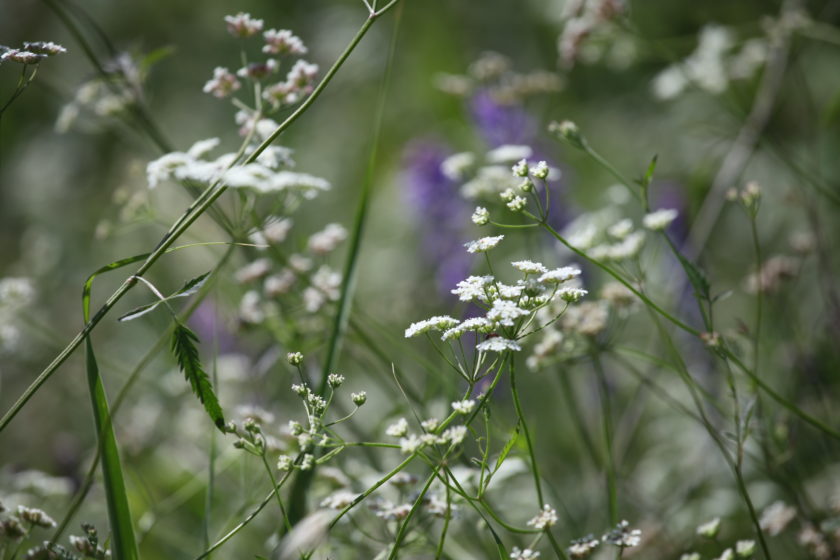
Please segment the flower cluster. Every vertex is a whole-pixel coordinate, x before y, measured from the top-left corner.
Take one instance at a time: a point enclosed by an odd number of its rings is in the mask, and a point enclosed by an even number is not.
[[[522,210],[524,199],[516,195],[516,188],[526,193],[534,189],[533,178],[542,181],[559,179],[560,171],[550,168],[545,161],[532,162],[533,150],[527,145],[502,145],[486,153],[481,161],[475,154],[468,152],[454,154],[442,162],[441,170],[449,178],[462,184],[460,189],[462,196],[468,199],[484,199],[493,200],[500,196],[512,210]],[[488,216],[485,209],[479,207],[473,217],[475,223],[481,225],[487,222]]]
[[[265,86],[262,90],[262,98],[271,104],[274,109],[299,102],[313,91],[319,67],[300,59],[295,62],[287,73],[284,80]],[[268,58],[262,61],[247,63],[235,72],[221,66],[215,68],[212,79],[205,84],[203,91],[221,99],[230,96],[242,87],[241,78],[257,84],[280,70],[281,64],[276,58]],[[299,56],[309,52],[302,40],[289,30],[268,29],[263,33],[264,45],[261,52],[269,55],[288,56]],[[252,18],[248,13],[240,13],[234,16],[226,16],[225,20],[229,33],[235,37],[246,38],[254,36],[263,30],[264,20]]]
[[[653,80],[653,92],[656,97],[666,100],[678,97],[692,85],[713,94],[720,94],[726,90],[730,81],[751,78],[767,60],[774,35],[780,32],[789,33],[797,28],[809,25],[807,19],[802,19],[792,25],[769,25],[766,36],[753,37],[739,43],[731,29],[717,24],[706,25],[701,31],[696,49],[684,59],[665,68]]]
[[[278,219],[270,216],[263,227],[251,233],[251,241],[259,246],[261,251],[268,252],[273,259],[267,256],[256,258],[236,271],[235,278],[241,285],[250,288],[243,296],[240,306],[240,319],[247,324],[258,324],[279,313],[279,300],[284,297],[284,304],[303,308],[309,314],[316,314],[329,302],[338,301],[342,274],[326,264],[316,265],[315,259],[322,258],[335,250],[346,239],[347,233],[344,227],[338,224],[329,224],[309,237],[306,252],[286,255],[284,245],[294,222],[289,218]],[[314,329],[321,328],[313,325]]]
[[[26,307],[32,303],[35,297],[35,290],[33,284],[29,279],[20,277],[0,278],[0,356],[11,353],[17,349],[20,338],[20,331],[15,324],[15,318]]]
[[[612,530],[602,536],[602,542],[614,545],[621,548],[626,548],[638,546],[641,541],[641,531],[638,529],[630,529],[627,521],[623,520]]]
[[[516,72],[512,67],[511,61],[503,55],[496,52],[485,52],[469,66],[466,74],[440,74],[437,79],[437,87],[447,93],[461,97],[487,95],[496,104],[509,108],[529,97],[537,95],[556,92],[562,89],[563,84],[560,76],[553,72],[538,70],[527,72]]]
[[[562,302],[562,309],[545,323],[555,320],[569,304],[579,301],[587,292],[576,285],[573,281],[580,273],[579,268],[568,266],[550,270],[542,264],[531,261],[514,261],[511,266],[525,275],[512,285],[500,282],[493,275],[471,276],[458,283],[452,293],[464,302],[473,302],[484,309],[486,313],[483,317],[473,317],[461,321],[449,316],[438,316],[414,323],[406,329],[405,334],[407,338],[434,331],[442,332],[442,341],[456,341],[468,332],[487,335],[486,339],[475,346],[479,352],[501,352],[521,350],[520,340],[524,328],[534,320],[538,311],[555,302]],[[500,243],[504,236],[482,238],[467,244],[467,250],[472,253],[489,251]]]
[[[39,42],[24,42],[22,47],[18,48],[13,48],[0,45],[0,63],[7,62],[13,62],[26,65],[36,65],[48,57],[60,54],[66,53],[67,49],[60,45],[52,42],[37,41]]]

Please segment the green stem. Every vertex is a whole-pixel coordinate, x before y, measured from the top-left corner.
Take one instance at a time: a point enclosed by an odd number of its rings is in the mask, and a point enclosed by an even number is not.
[[[228,188],[222,184],[216,183],[209,186],[196,202],[201,201],[194,210],[171,233],[167,233],[155,249],[133,275],[125,280],[84,327],[37,377],[0,420],[0,433],[6,427],[38,390],[78,347],[114,306],[137,282],[136,277],[143,276],[167,250]],[[245,163],[253,163],[271,144],[274,140],[303,114],[320,95],[359,43],[377,17],[386,11],[399,0],[394,0],[385,7],[369,17],[309,97],[258,147],[246,158]]]
[[[510,366],[509,367],[511,391],[516,412],[523,430],[531,463],[531,471],[533,475],[535,488],[538,501],[538,509],[541,511],[545,503],[538,466],[536,459],[534,447],[528,426],[524,416],[516,385],[516,378],[515,361],[512,354],[509,359]]]
[[[602,415],[602,425],[607,458],[606,468],[608,507],[611,525],[615,525],[619,522],[617,500],[617,483],[616,468],[614,458],[612,425],[613,421],[609,395],[609,388],[604,369],[599,355],[596,350],[592,355],[592,357],[598,383]]]

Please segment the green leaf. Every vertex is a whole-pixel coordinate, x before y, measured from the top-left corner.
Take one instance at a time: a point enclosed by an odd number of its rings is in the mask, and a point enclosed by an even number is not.
[[[90,339],[86,336],[87,373],[89,388],[101,453],[102,470],[113,540],[112,551],[115,558],[122,560],[138,560],[139,556],[136,544],[120,459],[107,399]]]
[[[212,271],[207,272],[186,282],[178,291],[162,300],[160,299],[154,302],[137,307],[118,318],[118,321],[123,322],[130,321],[145,315],[156,309],[160,305],[175,298],[188,297],[198,292],[203,286]]]
[[[645,175],[642,179],[642,184],[646,187],[650,185],[651,181],[653,181],[653,174],[656,169],[656,163],[659,159],[659,155],[655,155],[648,165],[647,171],[645,171]]]
[[[520,430],[520,424],[521,423],[517,422],[513,433],[506,443],[502,450],[496,462],[495,466],[493,470],[493,475],[497,472],[508,455],[513,448],[517,441],[519,436]]]
[[[161,60],[170,56],[177,50],[172,46],[166,46],[154,50],[148,53],[140,60],[139,65],[144,72],[149,70],[152,66]]]
[[[172,338],[171,348],[180,368],[195,394],[216,426],[225,434],[225,422],[222,409],[214,392],[208,375],[204,370],[200,361],[197,345],[199,339],[188,327],[180,323],[176,323]]]
[[[705,275],[701,269],[686,258],[678,251],[674,251],[687,275],[689,280],[693,287],[697,296],[707,301],[710,301],[710,285]]]
[[[168,298],[186,297],[197,293],[205,283],[212,271],[209,271],[201,275],[188,281],[176,292]]]
[[[127,322],[145,315],[157,308],[164,300],[160,300],[155,302],[137,307],[117,318],[118,322]]]

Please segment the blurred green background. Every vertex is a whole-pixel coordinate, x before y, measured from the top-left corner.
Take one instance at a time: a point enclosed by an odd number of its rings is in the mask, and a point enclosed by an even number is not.
[[[412,146],[429,141],[447,153],[488,148],[465,99],[442,91],[434,85],[440,73],[461,74],[486,50],[505,54],[516,72],[551,71],[562,77],[561,90],[526,98],[521,105],[538,126],[534,141],[564,173],[557,202],[567,219],[603,204],[614,179],[583,156],[552,141],[544,130],[549,120],[573,119],[602,153],[634,179],[642,174],[653,154],[659,157],[654,190],[675,192],[690,223],[752,105],[762,72],[733,82],[717,96],[696,88],[671,101],[655,99],[651,84],[657,73],[694,51],[701,28],[713,23],[728,26],[740,41],[762,35],[762,21],[778,16],[782,3],[768,0],[629,1],[626,21],[599,40],[603,51],[622,41],[632,51],[626,64],[611,63],[605,58],[563,66],[557,51],[567,6],[563,0],[404,0],[400,8],[377,23],[313,108],[282,136],[279,143],[294,148],[298,169],[328,178],[334,189],[302,209],[295,220],[309,234],[332,220],[349,226],[367,168],[380,89],[393,33],[396,40],[374,180],[374,199],[363,247],[356,308],[400,334],[409,322],[446,310],[446,298],[435,289],[436,265],[421,252],[427,217],[411,203],[406,176]],[[69,52],[43,62],[33,83],[2,115],[0,122],[0,276],[30,276],[37,287],[36,303],[18,318],[23,340],[0,360],[0,409],[5,411],[27,384],[81,326],[79,290],[89,272],[115,259],[149,250],[191,199],[172,185],[147,190],[144,166],[161,153],[149,139],[112,118],[81,119],[65,133],[56,131],[56,120],[79,86],[97,75],[77,42],[49,5],[35,0],[0,0],[0,44],[16,46],[24,41],[51,40],[66,46]],[[290,28],[310,46],[306,59],[326,70],[367,16],[358,0],[206,1],[87,1],[72,5],[96,22],[116,50],[139,58],[157,50],[163,56],[150,67],[143,85],[144,103],[162,134],[175,149],[185,149],[198,139],[219,136],[230,148],[238,143],[230,105],[200,92],[215,66],[238,67],[238,44],[224,31],[223,15],[244,10],[266,21],[266,27]],[[837,206],[806,185],[808,176],[838,195],[840,128],[840,1],[816,0],[801,4],[817,30],[794,37],[788,66],[760,143],[741,177],[759,181],[764,188],[760,226],[766,256],[787,250],[790,235],[819,221],[819,234],[831,250],[838,236]],[[0,436],[0,469],[38,469],[79,480],[93,440],[81,356],[73,357]],[[781,346],[784,365],[810,360],[806,372],[818,387],[837,390],[837,342],[840,323],[827,301],[834,288],[814,288],[823,280],[834,283],[834,251],[803,275],[802,288],[773,302],[767,338],[782,335],[788,319],[804,334],[805,357]],[[168,322],[163,315],[123,326],[110,317],[95,334],[109,391],[113,392],[150,345]],[[129,483],[147,504],[156,502],[189,477],[143,438],[133,441],[132,423],[151,420],[129,412],[117,422],[128,460],[140,466]],[[719,290],[740,289],[753,250],[741,216],[733,212],[722,215],[702,259]],[[186,434],[167,443],[201,461],[210,428],[192,434],[179,420],[190,412],[168,397],[156,376],[177,376],[168,356],[161,356],[131,395],[131,411],[148,405]],[[160,264],[149,278],[171,289],[208,268],[221,250],[208,247]],[[253,372],[264,340],[239,340],[254,382],[241,392],[254,398],[285,391],[286,381]],[[558,457],[549,461],[560,477],[584,476],[561,456],[576,445],[570,434],[545,430],[541,436]],[[237,290],[222,286],[213,298],[223,320],[234,323]],[[205,216],[184,239],[190,241],[226,240],[224,234]],[[7,62],[0,66],[0,104],[13,92],[21,67]],[[195,532],[202,506],[200,495],[187,501],[194,515],[181,516],[177,529]],[[721,312],[733,322],[752,315],[752,303],[735,300]],[[369,359],[349,349],[339,364],[360,371]],[[119,273],[96,284],[97,302],[123,278]],[[550,394],[537,395],[533,407],[548,410],[557,404]],[[838,460],[837,448],[816,450],[820,464]],[[118,312],[148,300],[140,291],[129,296]],[[367,388],[376,375],[359,373],[351,389]],[[143,480],[144,473],[169,470],[159,483]],[[109,58],[103,41],[93,40],[99,58]],[[657,435],[653,429],[645,446],[656,447]],[[678,427],[657,427],[666,437]],[[177,544],[149,550],[178,550]]]

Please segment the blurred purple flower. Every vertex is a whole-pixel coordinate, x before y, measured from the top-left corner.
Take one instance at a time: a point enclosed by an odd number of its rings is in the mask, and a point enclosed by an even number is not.
[[[491,148],[506,144],[530,144],[536,136],[536,124],[520,105],[512,104],[503,104],[497,101],[490,92],[479,90],[470,101],[470,113],[483,138]]]
[[[687,213],[689,211],[687,200],[684,193],[684,186],[678,183],[672,182],[664,182],[660,183],[654,183],[652,190],[653,195],[652,209],[663,208],[674,209],[678,211],[678,215],[668,228],[668,233],[677,245],[681,246],[688,236],[689,230],[689,225]]]
[[[198,307],[189,319],[189,324],[202,342],[215,344],[219,354],[229,353],[239,350],[239,344],[237,339],[226,326],[224,319],[219,313],[214,304],[210,301],[205,300]]]
[[[458,196],[457,185],[443,174],[440,168],[442,162],[449,154],[445,147],[434,141],[414,141],[406,150],[405,167],[408,202],[420,220],[424,256],[436,266],[436,282],[440,293],[449,296],[452,288],[469,273],[470,262],[463,247],[465,239],[464,229],[469,222],[469,209],[464,201]]]

